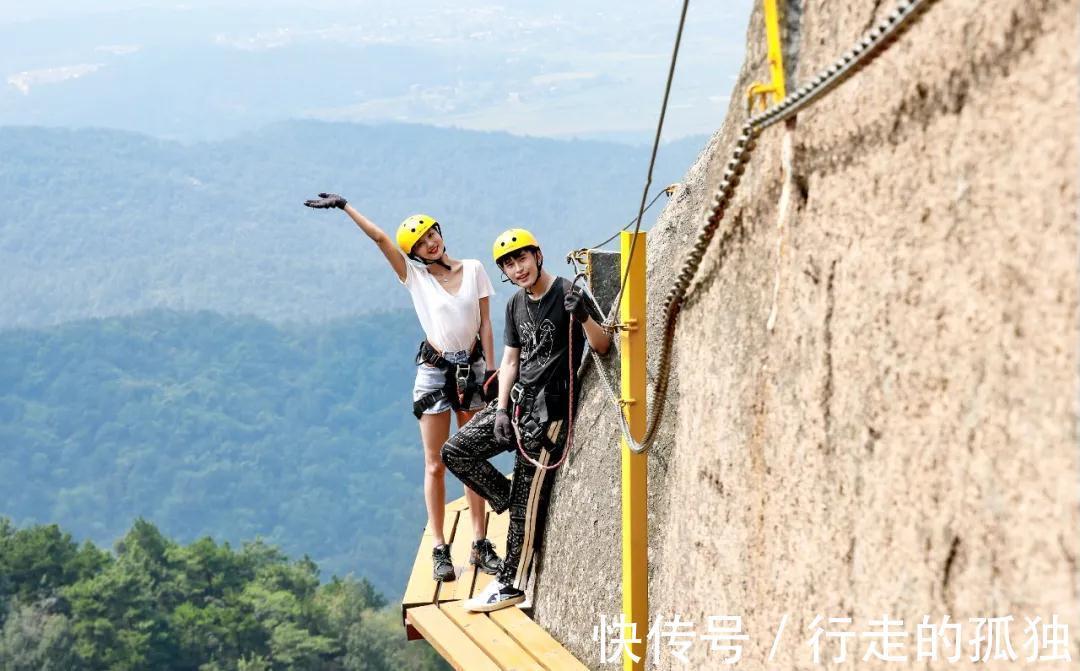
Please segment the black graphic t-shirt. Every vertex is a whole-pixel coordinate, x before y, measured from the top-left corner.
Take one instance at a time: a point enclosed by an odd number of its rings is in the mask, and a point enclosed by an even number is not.
[[[569,379],[568,343],[570,314],[564,308],[564,298],[572,283],[564,278],[556,277],[546,293],[538,300],[532,300],[524,290],[517,291],[507,303],[504,333],[504,341],[506,346],[520,349],[518,380],[531,389],[538,389],[558,381],[565,381]],[[573,337],[573,357],[575,377],[584,347],[585,333],[580,323],[575,322]],[[598,322],[603,321],[589,297],[585,297],[586,305],[592,319]]]

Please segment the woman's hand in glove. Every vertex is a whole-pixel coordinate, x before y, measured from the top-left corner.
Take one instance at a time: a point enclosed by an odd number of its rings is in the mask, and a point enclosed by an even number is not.
[[[305,206],[317,209],[324,209],[333,208],[344,209],[347,203],[346,199],[339,195],[331,193],[318,193],[319,198],[306,200],[304,203]]]

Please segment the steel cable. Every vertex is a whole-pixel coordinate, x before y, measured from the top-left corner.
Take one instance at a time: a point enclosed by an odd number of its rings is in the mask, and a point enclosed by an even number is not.
[[[758,136],[764,130],[793,117],[865,67],[887,49],[938,0],[902,0],[897,7],[830,65],[822,70],[807,83],[775,105],[752,117],[743,125],[735,149],[713,194],[709,210],[705,217],[693,248],[687,255],[665,301],[664,310],[664,328],[655,389],[651,403],[646,432],[640,442],[634,440],[620,405],[619,412],[622,430],[631,450],[636,453],[646,452],[653,443],[663,416],[671,365],[671,354],[677,321],[692,281],[733,197]],[[618,307],[627,280],[624,275],[615,303]],[[601,374],[610,391],[614,391],[610,381],[601,368]],[[631,258],[635,247],[632,243],[630,251]],[[637,222],[640,227],[640,214]]]

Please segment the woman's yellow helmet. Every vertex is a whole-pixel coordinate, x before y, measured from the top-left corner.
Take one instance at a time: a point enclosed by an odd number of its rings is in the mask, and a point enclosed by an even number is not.
[[[430,228],[438,226],[438,222],[428,215],[422,214],[415,214],[405,219],[398,228],[396,236],[396,240],[399,247],[406,255],[411,255],[413,247],[427,232]]]
[[[503,232],[495,239],[492,252],[494,261],[498,264],[501,258],[511,253],[524,248],[533,247],[539,249],[540,245],[532,233],[525,229],[521,228],[513,228]]]

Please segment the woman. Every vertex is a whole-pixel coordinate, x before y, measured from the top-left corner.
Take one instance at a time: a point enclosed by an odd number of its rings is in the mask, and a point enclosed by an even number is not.
[[[426,462],[424,489],[429,527],[434,535],[433,572],[436,581],[453,581],[456,575],[443,531],[445,509],[445,468],[439,451],[450,434],[450,410],[455,413],[459,430],[485,402],[483,397],[497,393],[497,384],[491,382],[495,373],[493,336],[489,313],[489,298],[493,293],[492,285],[480,261],[452,259],[446,250],[439,223],[427,215],[413,215],[402,222],[397,231],[396,245],[388,235],[336,194],[319,193],[319,198],[305,201],[308,208],[341,208],[380,249],[402,284],[407,288],[426,337],[417,355],[417,369],[413,392],[414,412],[419,421]],[[495,574],[502,565],[486,535],[484,499],[466,487],[474,535],[470,563],[485,573]]]

